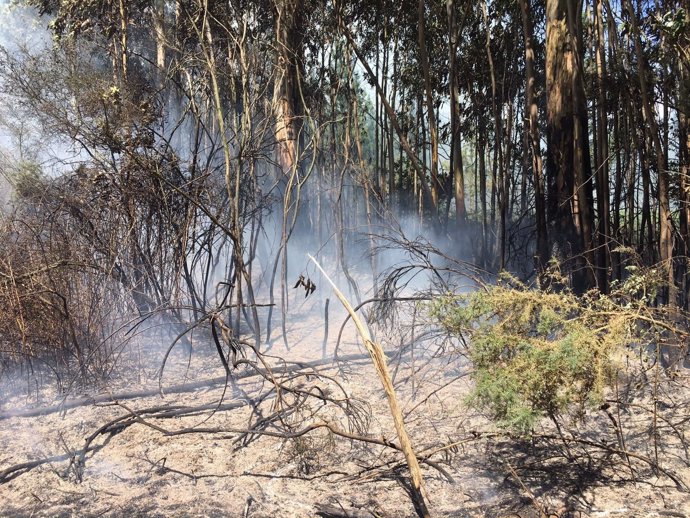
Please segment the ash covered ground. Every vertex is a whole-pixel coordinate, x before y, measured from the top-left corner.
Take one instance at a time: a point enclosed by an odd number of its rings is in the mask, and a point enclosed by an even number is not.
[[[6,477],[0,485],[0,516],[203,516],[294,517],[318,516],[385,517],[415,516],[407,485],[409,477],[402,453],[385,445],[397,441],[384,393],[351,322],[346,325],[334,360],[338,332],[346,314],[323,284],[315,295],[305,299],[299,290],[291,291],[286,327],[289,349],[276,329],[271,347],[262,346],[275,380],[256,375],[249,364],[240,364],[232,373],[233,383],[224,384],[224,369],[208,335],[200,331],[193,337],[191,357],[181,346],[175,348],[159,376],[168,341],[143,333],[124,350],[107,385],[58,393],[54,379],[23,373],[4,385],[0,410],[0,470]],[[690,482],[687,453],[680,438],[687,432],[688,410],[677,406],[659,409],[659,457],[667,475],[642,462],[591,447],[572,445],[567,453],[558,440],[535,437],[528,441],[507,435],[466,404],[472,374],[460,344],[434,333],[420,303],[408,303],[388,326],[371,326],[389,354],[389,364],[413,444],[421,460],[431,515],[455,517],[544,516],[690,516],[690,496],[681,486]],[[632,407],[621,419],[625,419],[627,448],[646,457],[654,455],[648,414]],[[615,431],[604,413],[590,417],[567,432],[588,441],[615,444]],[[63,409],[54,407],[82,397],[99,395],[99,402]],[[323,364],[324,308],[326,297],[330,297],[328,337]],[[53,411],[33,416],[9,416],[13,412],[53,406]],[[324,423],[350,434],[374,440],[369,443],[330,433]],[[13,466],[42,459],[53,460],[8,473]],[[187,408],[182,416],[160,416],[164,409]],[[675,386],[687,386],[688,370],[679,373],[674,381]],[[546,425],[539,433],[552,438],[555,432]],[[146,397],[117,397],[148,390]],[[688,395],[675,392],[672,396],[678,402]],[[115,421],[103,434],[98,430]],[[275,390],[275,381],[285,390]],[[286,429],[295,435],[285,438]]]

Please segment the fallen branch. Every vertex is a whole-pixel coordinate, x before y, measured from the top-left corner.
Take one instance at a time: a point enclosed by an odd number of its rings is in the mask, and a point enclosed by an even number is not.
[[[563,437],[546,434],[535,434],[534,438],[541,438],[551,440],[566,440],[578,444],[589,446],[600,449],[619,456],[624,460],[631,458],[638,460],[649,465],[652,469],[661,473],[673,481],[679,491],[686,493],[690,493],[690,488],[682,478],[672,470],[660,466],[655,460],[643,455],[619,448],[614,447],[594,441],[580,438],[570,437]]]
[[[325,428],[335,435],[343,438],[389,448],[404,453],[403,448],[391,441],[378,437],[353,433],[341,429],[328,422],[314,423],[295,431],[273,431],[267,430],[220,427],[201,427],[185,428],[178,430],[168,430],[150,422],[142,417],[145,412],[137,412],[127,409],[131,413],[123,418],[133,417],[133,421],[151,428],[167,436],[173,436],[193,434],[247,434],[271,437],[288,440],[299,438],[316,430]],[[453,477],[441,466],[436,462],[429,459],[429,455],[417,457],[419,461],[435,469],[445,477],[448,482],[455,483]],[[181,417],[178,412],[150,415],[148,419],[154,419],[174,417]],[[103,432],[95,432],[95,436]]]
[[[54,405],[41,407],[6,410],[0,413],[0,420],[16,417],[26,418],[47,415],[60,412],[83,406],[101,404],[134,399],[161,396],[159,388],[118,392],[114,394],[103,394],[95,396],[87,396],[63,401]],[[346,362],[351,362],[368,359],[368,354],[354,354],[340,357],[336,359],[332,358],[305,362],[295,362],[282,368],[280,372],[286,374],[301,370],[319,367],[331,364],[335,361]],[[166,394],[184,393],[200,389],[224,385],[228,381],[225,375],[213,379],[170,386],[165,390]],[[243,379],[255,376],[262,376],[266,374],[260,369],[235,374],[234,379]]]
[[[83,469],[85,465],[87,455],[98,451],[104,447],[111,438],[135,424],[140,424],[155,430],[168,437],[193,434],[248,434],[272,437],[287,440],[299,438],[316,430],[325,428],[335,435],[348,439],[393,449],[397,451],[404,452],[402,447],[384,438],[362,435],[342,430],[329,423],[314,423],[294,431],[274,431],[254,428],[200,427],[183,428],[178,430],[169,430],[150,421],[154,419],[167,419],[185,417],[192,417],[209,410],[216,412],[238,409],[248,404],[245,400],[220,405],[216,403],[195,406],[157,406],[135,411],[118,402],[112,403],[125,409],[127,413],[107,422],[87,437],[83,447],[72,454],[57,455],[13,465],[0,471],[0,485],[10,481],[34,468],[47,464],[69,460],[71,464]],[[437,470],[450,482],[454,482],[452,476],[436,462],[430,460],[428,455],[417,460]],[[97,438],[104,435],[108,437],[104,443],[99,445],[92,444]]]
[[[110,421],[100,427],[87,438],[83,447],[72,454],[63,454],[21,463],[11,466],[0,471],[0,484],[6,483],[20,475],[25,473],[36,467],[54,462],[59,462],[67,460],[83,468],[86,456],[101,449],[111,437],[123,431],[130,426],[141,421],[139,416],[144,415],[154,418],[190,417],[207,410],[222,411],[240,408],[246,405],[244,400],[220,405],[215,403],[192,407],[186,406],[157,406],[141,410],[136,414],[128,413]],[[108,435],[106,442],[100,445],[93,445],[94,441],[101,435]]]

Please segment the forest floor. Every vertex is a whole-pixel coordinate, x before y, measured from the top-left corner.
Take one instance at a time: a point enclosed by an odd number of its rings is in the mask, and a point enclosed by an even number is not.
[[[233,516],[243,517],[372,516],[389,517],[415,516],[405,485],[408,473],[402,455],[391,448],[335,437],[321,428],[296,439],[238,433],[260,412],[267,417],[274,411],[275,398],[270,398],[253,410],[248,404],[227,411],[205,411],[182,418],[146,420],[160,429],[137,423],[95,440],[97,450],[86,455],[84,465],[59,459],[29,470],[0,485],[0,516]],[[623,517],[690,516],[690,494],[680,490],[670,478],[633,458],[629,464],[618,454],[572,443],[567,452],[557,440],[512,438],[498,431],[485,417],[465,405],[471,386],[468,364],[449,347],[430,360],[420,351],[409,351],[390,362],[409,431],[418,454],[434,460],[439,469],[422,464],[432,515],[453,517],[562,516]],[[81,406],[36,417],[0,417],[0,472],[17,463],[78,452],[90,435],[107,422],[154,406],[229,403],[270,391],[267,382],[256,376],[241,378],[235,391],[218,383],[192,391]],[[358,423],[349,423],[345,417],[312,403],[286,416],[285,422],[298,428],[326,420],[346,429],[364,428],[373,437],[396,441],[385,397],[369,361],[363,359],[318,366],[318,374],[335,378],[363,412]],[[658,454],[663,466],[686,484],[690,484],[687,452],[680,438],[687,432],[689,408],[670,408],[661,418],[676,429],[659,427],[658,445],[650,439],[648,416],[630,407],[624,416],[626,448],[648,458]],[[288,313],[290,350],[285,350],[277,328],[273,346],[267,353],[291,363],[322,359],[323,302],[315,295],[305,301],[296,296]],[[121,356],[117,374],[101,394],[158,387],[158,373],[165,349],[139,341]],[[173,354],[163,374],[163,388],[186,382],[217,379],[225,374],[216,353],[200,340],[190,359],[180,350]],[[54,384],[44,383],[27,395],[27,376],[3,385],[0,413],[30,407],[49,406],[84,394],[56,395]],[[581,424],[569,426],[567,435],[616,446],[616,436],[608,416],[596,411]],[[328,355],[332,355],[344,311],[331,304]],[[346,328],[339,355],[362,353],[351,322]],[[291,381],[306,386],[320,383],[323,390],[338,391],[333,381],[315,375]],[[225,431],[172,435],[162,432],[197,426]],[[547,426],[540,432],[545,435],[556,433]],[[273,366],[281,365],[277,358],[267,358]]]

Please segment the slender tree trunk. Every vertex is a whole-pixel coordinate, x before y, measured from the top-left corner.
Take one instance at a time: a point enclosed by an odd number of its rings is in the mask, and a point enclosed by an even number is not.
[[[481,222],[482,234],[480,254],[480,264],[486,266],[488,247],[487,241],[488,239],[487,202],[486,167],[485,150],[486,144],[485,129],[478,129],[479,133],[477,145],[478,149],[479,187],[479,194],[481,210]]]
[[[165,15],[165,0],[155,0],[153,4],[152,20],[156,39],[156,62],[159,87],[162,86],[165,78],[166,58],[166,38]]]
[[[522,170],[520,188],[520,212],[521,216],[527,215],[528,209],[528,179],[531,174],[531,165],[529,115],[529,105],[525,102],[524,111],[524,123],[522,127],[522,141],[521,164]],[[539,261],[535,261],[535,271],[539,271]],[[536,249],[534,257],[536,260],[537,254]]]
[[[646,133],[643,129],[638,107],[629,105],[630,117],[630,133],[632,140],[633,151],[639,163],[640,177],[642,181],[641,189],[642,193],[642,200],[640,205],[641,211],[638,231],[640,236],[636,241],[633,234],[631,238],[631,243],[637,242],[638,252],[649,263],[655,262],[655,247],[656,239],[652,220],[651,197],[651,181],[649,159],[651,152],[649,141],[646,137]],[[636,176],[631,176],[630,183],[633,200],[636,196]],[[633,213],[633,222],[637,219]],[[638,131],[642,131],[641,136]]]
[[[432,206],[437,207],[439,202],[439,195],[440,185],[438,177],[438,163],[439,159],[438,150],[438,128],[436,120],[434,105],[433,92],[430,75],[430,68],[426,44],[425,27],[425,0],[418,0],[418,42],[420,50],[420,58],[424,80],[430,139],[431,162],[430,163]]]
[[[389,206],[394,211],[396,207],[395,178],[395,158],[394,135],[392,128],[388,128],[387,135],[388,142],[387,145],[388,171],[388,184]],[[394,79],[392,80],[391,97],[391,107],[395,110],[397,99],[397,88],[398,82]],[[398,60],[393,58],[393,77],[396,78],[398,71]],[[396,37],[394,42],[393,55],[394,57],[398,55],[398,41]]]
[[[615,180],[613,198],[613,218],[611,228],[611,233],[616,245],[622,242],[621,218],[622,204],[622,197],[624,173],[622,166],[622,161],[621,156],[622,150],[620,124],[620,117],[618,110],[614,110],[613,121],[613,138],[615,153]],[[618,280],[622,279],[621,253],[611,251],[612,278]],[[620,101],[620,96],[616,93],[613,102],[613,106],[618,106]]]
[[[594,8],[596,41],[595,45],[598,93],[596,110],[597,146],[596,161],[598,228],[597,273],[597,280],[599,288],[604,293],[608,293],[608,285],[610,262],[610,208],[608,142],[608,134],[606,100],[606,86],[605,82],[606,70],[603,15],[603,0],[594,0]]]
[[[388,137],[391,133],[388,120],[382,106],[380,117],[381,117],[380,124],[376,126],[381,130],[380,141],[380,155],[379,159],[381,180],[381,193],[387,207],[391,209],[391,202],[388,178],[390,173],[388,170],[387,151],[389,144]],[[389,98],[388,79],[389,47],[388,24],[388,20],[384,20],[382,48],[381,81],[382,96],[390,106],[392,111],[395,112],[395,99],[391,102]]]
[[[375,115],[374,119],[375,125],[374,131],[375,137],[375,146],[374,151],[375,159],[374,171],[375,185],[375,189],[383,201],[385,198],[383,182],[381,176],[380,151],[381,142],[380,141],[380,132],[379,128],[383,119],[383,110],[380,105],[379,95],[376,95],[375,98]],[[379,80],[380,64],[379,38],[376,38],[376,57],[374,78],[376,84],[380,84]],[[380,31],[378,25],[380,18],[381,7],[380,0],[377,3],[377,35]],[[385,96],[385,90],[381,89],[382,93],[381,95]]]
[[[594,234],[594,215],[593,182],[588,130],[587,106],[584,88],[584,75],[581,7],[578,2],[567,2],[568,11],[567,15],[571,44],[574,50],[573,61],[572,85],[574,117],[574,156],[575,188],[574,195],[578,203],[576,225],[579,229],[580,239],[583,248],[582,257],[584,287],[588,288],[596,286],[596,260]]]
[[[374,235],[371,192],[371,180],[369,176],[370,169],[366,163],[364,156],[359,121],[359,110],[358,97],[354,84],[351,87],[353,91],[352,109],[353,125],[355,142],[360,171],[365,178],[363,185],[369,248],[369,257],[372,274],[372,280],[374,289],[374,293],[378,293],[378,273],[375,236]],[[348,76],[352,78],[353,75],[350,69],[350,58],[347,61],[347,68]]]
[[[613,134],[615,154],[615,183],[613,199],[613,218],[611,228],[612,238],[616,240],[616,244],[625,243],[624,220],[621,224],[621,215],[623,200],[624,169],[623,165],[622,154],[628,139],[622,140],[621,119],[625,120],[625,113],[620,109],[624,99],[620,87],[616,85],[611,90],[611,104],[613,108]],[[606,7],[607,24],[609,28],[608,33],[608,42],[609,62],[614,68],[618,68],[620,60],[616,32],[611,28],[616,27],[608,0],[602,0]],[[621,280],[623,275],[622,264],[622,253],[611,251],[612,278]]]
[[[679,134],[679,157],[680,161],[679,176],[680,206],[680,233],[682,240],[683,267],[682,276],[682,285],[683,307],[687,308],[690,300],[690,283],[688,277],[688,264],[690,253],[690,110],[689,95],[687,83],[690,82],[690,74],[684,73],[682,76],[686,85],[681,87],[682,91],[680,95],[678,106]]]
[[[635,241],[636,221],[636,208],[639,204],[636,203],[636,186],[635,186],[637,175],[636,175],[638,167],[637,163],[639,157],[631,149],[629,154],[630,158],[627,170],[627,201],[626,205],[627,211],[627,244],[630,246],[634,246]]]
[[[548,262],[549,257],[545,202],[544,195],[544,185],[538,121],[538,107],[536,95],[536,79],[534,71],[534,61],[535,57],[533,40],[534,38],[530,0],[520,0],[525,44],[526,101],[526,108],[529,132],[530,153],[532,158],[532,168],[535,190],[535,208],[537,244],[535,258],[536,271],[541,272]]]
[[[690,25],[686,25],[686,45],[679,48],[678,64],[679,82],[677,108],[679,132],[679,159],[680,223],[680,234],[683,241],[682,248],[684,268],[682,272],[682,290],[683,306],[687,309],[690,302],[690,282],[688,269],[690,252]],[[690,14],[686,13],[686,17],[690,17]]]
[[[124,85],[126,84],[128,75],[128,55],[127,51],[128,47],[128,29],[129,19],[128,8],[126,0],[119,0],[120,30],[120,50],[121,54],[120,58],[121,74],[121,79]]]
[[[460,125],[461,121],[458,77],[456,68],[458,37],[458,31],[456,17],[455,0],[447,0],[446,5],[448,18],[449,32],[449,82],[451,109],[450,113],[451,119],[450,123],[451,133],[451,163],[453,179],[456,216],[456,225],[459,230],[463,228],[466,218],[464,183],[464,176]]]
[[[643,113],[643,122],[656,155],[658,183],[659,218],[660,227],[659,244],[660,260],[665,271],[668,288],[667,302],[672,305],[676,305],[676,291],[674,279],[672,217],[670,207],[669,184],[669,176],[664,158],[665,154],[662,145],[659,133],[659,129],[653,109],[654,100],[646,77],[649,72],[643,48],[636,14],[631,0],[623,0],[631,26],[638,68],[638,73]]]
[[[503,161],[503,122],[500,109],[498,105],[498,96],[496,75],[491,45],[491,38],[488,14],[488,0],[484,0],[483,9],[483,14],[486,30],[485,50],[489,66],[491,83],[492,103],[492,109],[494,120],[494,155],[492,171],[492,213],[491,222],[495,222],[496,208],[498,204],[499,221],[498,238],[498,269],[503,269],[505,265],[506,216],[506,203],[507,193],[503,191],[505,186],[504,177],[506,173]]]

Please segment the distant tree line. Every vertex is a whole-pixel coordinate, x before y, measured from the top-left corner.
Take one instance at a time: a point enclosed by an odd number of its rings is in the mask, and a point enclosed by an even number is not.
[[[53,268],[68,269],[79,281],[96,272],[114,289],[124,290],[140,316],[164,309],[175,323],[203,319],[221,307],[235,333],[245,321],[258,339],[271,335],[271,313],[265,327],[255,305],[257,274],[283,312],[288,308],[288,244],[296,231],[305,231],[317,248],[328,241],[354,293],[358,287],[349,272],[346,249],[354,243],[352,228],[362,229],[371,252],[377,247],[375,232],[393,214],[455,242],[457,253],[490,271],[525,269],[541,274],[555,257],[577,293],[596,288],[605,293],[634,265],[658,265],[662,281],[658,302],[689,306],[690,287],[687,256],[690,237],[690,4],[687,0],[550,0],[321,2],[309,0],[235,1],[189,0],[31,1],[55,36],[51,52],[2,52],[0,63],[4,101],[18,119],[36,120],[42,135],[67,143],[74,154],[50,174],[23,160],[5,161],[20,210],[6,232],[30,254],[27,262],[17,250],[7,255],[20,263],[5,265],[5,279],[20,270],[46,288]],[[377,272],[376,256],[370,253],[372,271]]]

